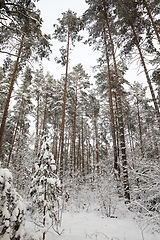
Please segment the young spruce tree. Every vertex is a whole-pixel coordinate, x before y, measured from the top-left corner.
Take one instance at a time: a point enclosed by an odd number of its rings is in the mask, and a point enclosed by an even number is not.
[[[59,214],[58,216],[60,206],[60,202],[61,188],[60,181],[55,172],[56,171],[56,167],[54,157],[51,149],[46,136],[44,136],[43,142],[40,153],[38,155],[38,159],[35,168],[35,172],[33,176],[31,189],[30,193],[33,198],[33,203],[37,206],[39,213],[42,217],[43,239],[44,240],[46,235],[48,225],[50,228],[47,217],[49,216],[50,220],[50,224],[52,224],[52,227],[57,226],[59,222]]]

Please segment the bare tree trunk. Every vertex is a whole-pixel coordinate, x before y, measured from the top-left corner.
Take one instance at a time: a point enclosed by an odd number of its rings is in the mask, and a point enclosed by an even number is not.
[[[74,164],[74,172],[78,171],[77,170],[77,165],[76,152],[76,148],[75,143],[76,135],[74,139],[74,145],[73,150],[74,154],[73,152]]]
[[[22,136],[24,131],[23,128],[24,128],[23,121],[23,113],[22,111],[20,124],[19,131],[19,135],[17,147],[15,158],[16,159],[17,159],[20,147],[20,141],[21,143],[20,139],[21,141],[21,136]]]
[[[65,161],[65,170],[70,170],[68,168],[70,167],[68,166],[69,164],[68,165],[69,154],[70,140],[70,133],[68,133],[68,137],[67,146],[67,157]]]
[[[84,177],[85,173],[85,169],[84,156],[84,130],[83,132],[84,129],[83,124],[84,126],[83,121],[83,115],[82,117],[82,140],[81,138],[82,146],[82,172]]]
[[[23,96],[22,98],[20,108],[18,118],[17,123],[14,134],[12,137],[12,142],[10,151],[8,160],[8,164],[7,167],[9,167],[11,157],[13,148],[14,146],[14,144],[17,132],[20,119],[22,109],[23,103]]]
[[[105,130],[105,138],[106,150],[106,156],[108,159],[108,144],[107,137],[106,128]]]
[[[81,136],[79,132],[78,148],[77,151],[77,168],[80,172],[81,170],[81,157],[80,148]]]
[[[36,156],[38,152],[39,138],[39,93],[38,91],[37,98],[37,114],[36,129],[36,134],[35,149],[35,154]]]
[[[129,139],[130,151],[132,152],[133,151],[131,137],[130,127],[128,117],[127,115],[127,127]]]
[[[45,104],[44,113],[43,120],[42,131],[41,135],[40,148],[40,150],[43,143],[42,141],[42,137],[44,136],[46,129],[46,124],[47,110],[47,93],[45,99]]]
[[[139,131],[140,143],[141,153],[143,156],[143,145],[142,136],[141,123],[140,117],[139,106],[139,102],[138,97],[136,97],[137,101],[137,109],[138,119]]]
[[[130,201],[130,193],[129,186],[128,171],[127,164],[126,151],[125,142],[124,129],[123,118],[122,107],[120,89],[119,84],[119,80],[117,68],[116,60],[115,56],[113,40],[112,39],[110,27],[109,23],[106,9],[105,5],[105,1],[103,0],[103,5],[106,22],[107,24],[110,41],[111,46],[112,50],[112,54],[114,63],[114,66],[116,78],[117,91],[119,116],[119,123],[120,139],[120,143],[122,155],[122,159],[123,177],[123,183],[124,191],[125,203],[129,203]]]
[[[45,229],[46,221],[46,205],[44,205],[43,212],[43,226]],[[44,192],[45,190],[44,195],[44,201],[48,200],[47,199],[46,194],[47,189],[46,186],[46,181],[45,183],[45,187]],[[43,235],[43,240],[45,240],[45,237],[46,233],[44,230]]]
[[[87,128],[87,134],[86,132],[87,138],[86,137],[87,144],[86,142],[87,146],[87,165],[86,170],[87,168],[87,174],[89,174],[89,169],[90,161],[89,163],[90,159],[90,155],[89,142],[89,132]]]
[[[66,68],[65,81],[64,90],[63,105],[63,112],[62,119],[61,130],[59,142],[58,155],[57,164],[59,164],[60,151],[62,146],[65,144],[60,142],[62,142],[62,139],[64,142],[64,132],[65,116],[65,110],[66,102],[67,86],[68,71],[69,55],[69,48],[70,32],[68,28],[68,35],[67,50],[67,55]],[[63,152],[62,150],[61,152]]]
[[[134,37],[135,37],[136,43],[140,56],[142,65],[143,65],[145,74],[146,76],[147,82],[149,86],[151,94],[155,109],[159,125],[159,129],[160,127],[160,116],[159,109],[156,99],[153,88],[151,82],[148,72],[143,56],[141,50],[137,36],[136,32],[135,31],[134,27],[132,23],[130,23],[133,33]]]
[[[53,143],[52,152],[54,155],[54,159],[56,163],[56,170],[57,168],[57,144],[58,140],[57,131],[58,125],[57,127],[58,123],[57,125],[58,122],[57,115],[55,111],[55,117],[54,130]]]
[[[61,183],[63,183],[63,175],[64,161],[63,163],[64,155],[64,133],[62,136],[61,148],[60,161],[59,175],[60,181],[61,179]]]
[[[13,74],[10,86],[9,91],[7,98],[7,99],[4,112],[3,115],[0,131],[0,154],[1,156],[2,146],[3,140],[5,128],[7,116],[8,115],[8,111],[10,102],[11,96],[13,89],[14,84],[16,76],[17,70],[18,65],[20,57],[22,51],[23,45],[25,34],[25,32],[24,32],[22,37],[19,50],[17,59],[15,65]]]
[[[46,128],[46,124],[47,110],[47,102],[48,94],[46,94],[45,103],[44,116],[43,121],[42,134],[45,132]]]
[[[77,76],[76,83],[75,98],[75,103],[74,118],[73,126],[72,135],[71,146],[70,161],[70,170],[72,175],[73,167],[73,154],[75,142],[75,132],[76,120],[76,116],[77,112],[76,114],[77,108],[77,88],[78,82],[78,78]],[[74,168],[75,170],[75,165]]]
[[[109,103],[110,107],[111,121],[112,138],[113,142],[113,146],[114,160],[114,168],[118,173],[118,166],[117,149],[116,139],[115,128],[114,115],[113,108],[112,91],[111,82],[111,78],[110,67],[108,51],[107,44],[107,40],[105,28],[103,25],[104,37],[104,41],[106,53],[106,57],[108,70],[109,89]]]
[[[96,147],[96,159],[97,171],[99,174],[99,148],[98,137],[98,133],[97,124],[96,117],[95,108],[94,111],[94,123],[95,133]]]
[[[115,121],[116,135],[117,152],[117,162],[118,164],[118,159],[120,158],[119,141],[119,113],[118,106],[117,95],[114,91],[115,105],[116,108],[115,113]],[[118,172],[120,178],[120,170],[119,165],[117,166],[118,168]]]

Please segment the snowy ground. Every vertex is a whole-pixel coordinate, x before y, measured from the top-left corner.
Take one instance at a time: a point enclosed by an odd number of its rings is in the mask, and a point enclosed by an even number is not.
[[[103,217],[100,213],[96,212],[90,212],[82,211],[84,212],[74,213],[67,212],[63,213],[62,221],[62,225],[59,231],[61,232],[64,228],[63,234],[59,235],[52,231],[46,235],[46,240],[84,240],[88,239],[97,240],[108,240],[106,239],[113,240],[160,240],[160,235],[157,233],[152,233],[151,228],[146,227],[146,225],[144,222],[141,227],[132,217],[130,213],[128,216],[112,218]],[[34,225],[27,223],[28,230],[34,230]],[[143,231],[144,227],[146,229]]]

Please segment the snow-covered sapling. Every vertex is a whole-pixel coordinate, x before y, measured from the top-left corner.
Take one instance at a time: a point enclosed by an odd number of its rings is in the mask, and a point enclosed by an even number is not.
[[[48,142],[47,141],[47,137],[44,137],[43,142],[39,156],[35,165],[35,172],[32,179],[32,184],[30,193],[33,198],[33,202],[36,206],[38,209],[39,214],[42,216],[42,222],[37,224],[41,224],[42,228],[43,228],[42,233],[43,231],[43,239],[45,239],[45,235],[47,231],[47,229],[51,226],[57,226],[59,223],[59,213],[61,197],[61,186],[60,181],[57,175],[56,174],[56,168],[55,161]]]

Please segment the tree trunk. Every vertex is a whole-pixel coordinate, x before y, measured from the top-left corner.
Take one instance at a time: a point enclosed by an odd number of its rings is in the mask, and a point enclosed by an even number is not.
[[[159,129],[160,127],[160,116],[159,109],[156,99],[153,88],[151,82],[148,72],[143,56],[141,50],[137,36],[136,32],[135,31],[134,27],[132,23],[130,23],[133,33],[133,34],[135,38],[136,44],[140,55],[142,66],[143,64],[145,74],[146,76],[147,82],[149,86],[152,98],[156,112],[157,117],[159,125]]]
[[[81,157],[80,148],[81,136],[79,132],[79,139],[78,143],[77,156],[77,168],[80,172],[81,170]]]
[[[58,138],[57,134],[58,124],[57,114],[55,111],[55,115],[54,130],[53,143],[52,152],[54,156],[54,158],[56,165],[56,170],[58,166],[57,165],[57,146]]]
[[[7,167],[9,167],[11,157],[12,153],[12,152],[14,145],[15,140],[18,128],[20,118],[23,104],[23,96],[22,98],[20,108],[18,117],[17,124],[15,129],[14,136],[12,136],[12,140],[11,147],[8,160],[8,164]]]
[[[117,159],[119,159],[120,155],[119,144],[119,114],[118,105],[117,96],[116,92],[114,92],[115,104],[116,109],[115,110],[115,121],[116,135],[117,152]],[[119,166],[118,164],[118,168],[119,178],[120,176],[120,171]],[[116,161],[118,162],[118,160]]]
[[[35,149],[35,154],[36,156],[38,152],[39,138],[39,93],[38,91],[37,98],[37,114],[36,129],[36,134]]]
[[[143,0],[143,3],[147,10],[149,16],[152,23],[152,25],[156,34],[157,38],[160,44],[160,37],[156,26],[153,19],[151,12],[147,3],[146,0]]]
[[[7,98],[7,99],[4,112],[3,115],[0,131],[0,154],[1,156],[2,146],[3,140],[5,128],[7,116],[8,115],[8,111],[10,102],[11,96],[13,89],[14,84],[16,76],[17,70],[18,65],[20,57],[22,51],[23,45],[25,34],[25,32],[24,32],[22,37],[19,50],[17,59],[15,65],[13,74],[10,86],[9,91]]]
[[[43,210],[43,226],[45,229],[46,221],[46,205],[44,205]],[[47,192],[46,181],[45,183],[44,196],[44,201],[48,200],[47,199],[47,198],[46,195],[47,197]],[[45,240],[45,237],[46,233],[44,229],[43,236],[43,240]]]
[[[104,131],[105,131],[105,137],[106,151],[106,158],[108,158],[108,143],[107,138],[106,127]]]
[[[61,147],[62,146],[65,144],[61,143],[63,139],[64,142],[64,132],[65,116],[65,110],[66,102],[67,86],[68,71],[69,55],[69,48],[70,32],[68,28],[68,35],[67,50],[67,55],[66,68],[65,81],[64,90],[63,105],[63,110],[62,119],[61,130],[59,142],[58,157],[57,162],[59,166],[59,159]],[[63,152],[62,150],[61,152]]]
[[[142,136],[141,123],[140,117],[139,106],[139,101],[137,97],[136,96],[137,102],[137,109],[138,119],[139,131],[140,143],[141,153],[143,156],[143,145]]]
[[[119,172],[118,171],[118,166],[117,149],[116,139],[115,128],[114,115],[113,108],[112,91],[111,82],[111,78],[110,67],[108,51],[107,44],[107,40],[105,28],[103,25],[104,35],[104,41],[106,53],[106,57],[108,70],[109,89],[109,103],[110,107],[111,121],[112,138],[113,142],[114,161],[114,167],[115,171]]]
[[[46,123],[47,109],[47,99],[48,95],[46,93],[45,104],[44,115],[43,122],[42,133],[43,135],[46,129]]]
[[[42,143],[43,145],[42,138],[45,134],[46,128],[46,124],[47,110],[47,93],[45,99],[45,104],[44,113],[43,120],[42,131],[41,135],[40,148],[41,150]]]
[[[82,140],[81,138],[82,146],[82,172],[84,177],[85,173],[85,169],[84,156],[84,133],[83,129],[84,131],[83,126],[83,116],[82,118]]]
[[[98,137],[98,133],[97,124],[96,117],[95,108],[94,110],[94,123],[95,133],[96,147],[96,163],[97,167],[96,170],[97,168],[97,173],[99,173],[99,148]]]
[[[74,117],[73,128],[72,133],[71,146],[70,161],[70,170],[72,175],[73,167],[73,154],[75,142],[75,132],[76,120],[76,116],[77,112],[76,114],[77,108],[77,88],[78,82],[78,78],[77,76],[76,83],[75,98],[75,104]],[[75,159],[74,161],[74,166],[75,164]],[[74,168],[75,170],[75,165]]]
[[[111,47],[112,49],[112,53],[114,64],[116,79],[117,91],[119,116],[119,125],[120,139],[120,143],[122,155],[122,159],[123,177],[124,195],[125,199],[125,203],[129,203],[130,201],[130,195],[129,184],[128,175],[127,162],[126,153],[125,140],[124,131],[123,118],[122,107],[120,89],[119,84],[119,80],[117,68],[116,60],[115,56],[113,40],[112,39],[111,32],[108,19],[107,13],[104,0],[103,0],[103,4],[105,17],[108,29],[109,36],[110,40]]]
[[[20,147],[20,141],[21,143],[20,139],[21,141],[21,136],[23,136],[24,126],[23,122],[24,124],[23,117],[23,113],[22,111],[21,118],[19,129],[19,135],[17,147],[15,158],[16,160],[18,157],[18,155]]]
[[[59,149],[61,149],[60,160],[59,176],[61,183],[62,185],[63,181],[63,170],[64,164],[63,160],[64,156],[63,157],[64,153],[64,133],[62,136],[61,148]]]

